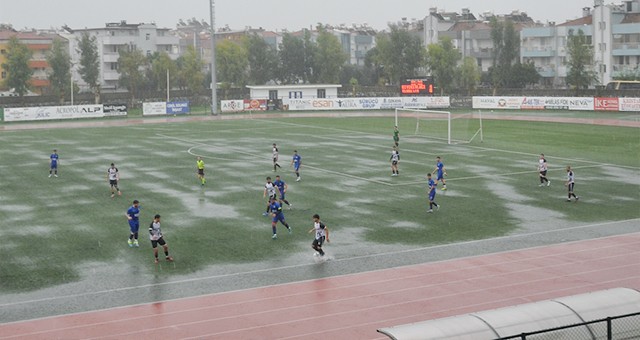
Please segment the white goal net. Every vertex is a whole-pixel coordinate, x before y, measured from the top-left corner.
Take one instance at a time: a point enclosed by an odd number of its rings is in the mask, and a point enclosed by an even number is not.
[[[401,130],[414,132],[415,135],[435,139],[443,140],[450,144],[470,143],[474,141],[483,141],[482,118],[481,112],[473,113],[452,113],[449,111],[443,111],[420,109],[401,109],[399,108],[395,110],[395,124]]]

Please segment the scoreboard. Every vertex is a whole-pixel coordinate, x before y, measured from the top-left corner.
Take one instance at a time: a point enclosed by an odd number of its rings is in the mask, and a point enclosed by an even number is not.
[[[421,79],[407,79],[401,82],[401,86],[400,90],[402,95],[434,95],[434,86],[432,78],[423,78]]]

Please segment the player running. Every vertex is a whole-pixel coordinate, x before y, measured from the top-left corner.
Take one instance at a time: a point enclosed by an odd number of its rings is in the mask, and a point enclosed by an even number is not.
[[[273,143],[272,146],[272,153],[273,169],[274,173],[276,171],[276,167],[280,168],[281,167],[278,163],[279,152],[277,147],[276,143]]]
[[[550,186],[550,182],[546,177],[548,169],[547,161],[546,160],[544,154],[540,154],[539,162],[538,167],[540,182],[539,186],[541,187],[545,185],[544,184],[546,181],[546,186]]]
[[[272,182],[271,177],[267,177],[266,180],[266,184],[264,185],[263,198],[267,197],[268,194],[267,205],[266,211],[263,214],[263,216],[268,216],[271,204],[271,200],[276,198],[276,187]]]
[[[290,234],[292,230],[286,221],[282,208],[279,202],[277,202],[276,198],[272,197],[270,200],[270,208],[272,215],[272,239],[277,239],[277,225],[278,221],[282,223],[287,229]]]
[[[432,175],[433,174],[429,173],[427,175],[429,195],[429,208],[428,213],[432,213],[433,211],[433,206],[435,206],[438,211],[440,207],[435,201],[435,197],[437,190],[437,182],[436,182],[432,179]]]
[[[48,178],[52,177],[52,175],[56,177],[58,177],[59,156],[56,149],[54,149],[52,154],[50,156],[50,168]]]
[[[390,158],[391,164],[392,175],[390,176],[398,176],[399,172],[398,165],[400,159],[399,152],[396,146],[394,146],[392,150]]]
[[[107,173],[107,178],[111,188],[111,198],[115,198],[115,193],[117,190],[117,192],[120,197],[121,193],[121,192],[118,185],[119,181],[119,172],[117,168],[115,166],[112,162],[110,168],[108,168]]]
[[[314,227],[307,232],[310,233],[315,232],[315,238],[312,244],[312,248],[316,251],[315,256],[324,256],[325,252],[323,251],[322,246],[325,241],[328,243],[330,242],[329,237],[329,230],[326,226],[320,219],[319,214],[313,214]]]
[[[298,183],[301,179],[300,176],[299,171],[301,164],[301,157],[298,153],[297,150],[294,150],[294,153],[292,159],[291,165],[294,169],[294,171],[296,175],[296,180]]]
[[[277,175],[274,182],[273,183],[278,189],[280,194],[279,199],[281,206],[283,202],[291,209],[292,205],[286,200],[285,196],[286,192],[288,189],[288,185],[282,180],[281,179],[279,175]]]
[[[166,242],[163,237],[161,229],[160,220],[161,216],[157,213],[154,218],[149,227],[149,232],[155,260],[154,261],[156,264],[159,263],[157,246],[160,245],[163,247],[166,261],[173,261],[173,258],[169,255],[168,246]]]
[[[446,182],[444,178],[447,174],[446,170],[440,156],[439,156],[437,157],[436,158],[436,166],[432,174],[436,175],[435,183],[436,182],[441,181],[443,185],[442,191],[447,190],[446,186]]]
[[[127,218],[130,228],[130,235],[128,241],[129,247],[139,247],[138,238],[140,209],[138,200],[134,200],[132,205],[127,211],[125,215]]]

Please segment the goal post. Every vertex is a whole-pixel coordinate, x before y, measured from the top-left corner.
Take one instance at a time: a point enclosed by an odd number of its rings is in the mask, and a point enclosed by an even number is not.
[[[405,131],[408,130],[410,125],[415,125],[414,135],[435,139],[445,140],[449,144],[470,143],[475,140],[483,141],[482,115],[480,111],[476,113],[452,113],[447,111],[420,109],[409,109],[395,108],[395,126],[402,126]]]

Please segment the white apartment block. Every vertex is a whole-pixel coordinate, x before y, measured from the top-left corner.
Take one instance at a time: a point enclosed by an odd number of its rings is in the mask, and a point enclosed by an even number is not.
[[[514,28],[518,31],[526,27],[536,26],[537,25],[526,13],[515,10],[509,14],[501,15],[495,15],[491,12],[485,12],[478,18],[467,8],[463,8],[460,14],[456,12],[448,12],[440,11],[436,8],[430,8],[430,14],[423,19],[423,40],[425,46],[439,42],[442,37],[446,36],[450,37],[455,48],[460,51],[462,58],[467,57],[472,57],[476,59],[479,69],[483,72],[487,72],[493,63],[493,42],[491,38],[491,33],[490,20],[494,17],[501,21],[506,20],[511,20],[514,24]]]
[[[541,75],[543,84],[550,86],[566,86],[567,69],[566,64],[568,56],[566,51],[567,41],[570,34],[577,34],[580,29],[593,47],[594,54],[593,69],[596,73],[600,85],[605,85],[615,77],[627,74],[633,74],[640,75],[640,0],[628,0],[616,5],[605,5],[603,0],[595,0],[593,8],[587,7],[582,10],[582,17],[559,25],[551,24],[545,27],[531,28],[526,28],[521,31],[521,58],[523,62],[533,62]]]
[[[119,79],[118,66],[119,50],[136,48],[142,51],[145,55],[149,56],[156,52],[166,52],[174,60],[179,57],[179,38],[171,34],[171,29],[165,28],[158,28],[154,23],[129,24],[124,21],[116,23],[107,23],[105,27],[97,28],[73,29],[65,27],[66,33],[61,35],[65,36],[69,41],[70,54],[73,65],[72,70],[72,78],[82,91],[87,90],[87,85],[82,81],[78,71],[78,64],[80,57],[78,50],[78,42],[84,32],[96,38],[98,52],[100,60],[100,83],[103,91],[115,91],[119,89],[118,83]]]
[[[375,39],[375,31],[365,25],[359,26],[354,24],[352,27],[348,27],[342,26],[333,28],[328,30],[338,38],[342,46],[343,50],[347,55],[349,64],[359,66],[364,66],[367,52],[376,46]]]

